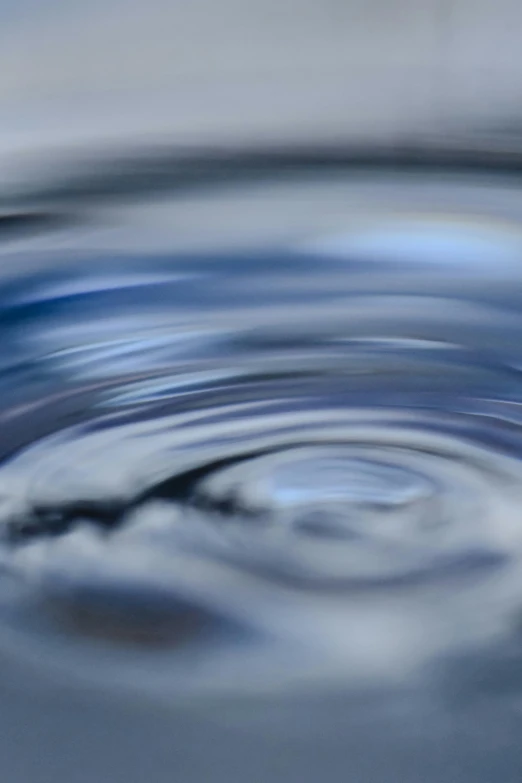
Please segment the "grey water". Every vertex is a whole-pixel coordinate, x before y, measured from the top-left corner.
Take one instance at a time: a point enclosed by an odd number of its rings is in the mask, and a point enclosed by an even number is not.
[[[269,781],[440,782],[519,781],[522,768],[522,185],[516,173],[388,168],[277,161],[213,167],[201,162],[196,174],[166,176],[162,163],[151,180],[71,178],[16,197],[0,222],[0,613],[0,752],[9,782]]]

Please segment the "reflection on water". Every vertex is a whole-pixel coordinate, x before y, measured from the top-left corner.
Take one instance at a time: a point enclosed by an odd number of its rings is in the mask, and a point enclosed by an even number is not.
[[[286,760],[283,780],[307,779],[308,751],[329,757],[334,774],[351,763],[356,780],[489,780],[516,781],[521,770],[517,734],[522,706],[522,523],[522,196],[513,181],[337,173],[294,173],[284,178],[203,188],[105,209],[102,221],[94,210],[76,223],[52,223],[6,237],[0,301],[1,431],[0,497],[1,545],[0,651],[7,671],[73,688],[81,682],[109,694],[113,704],[133,694],[187,712],[178,722],[192,721],[215,755],[224,731],[230,747],[243,742],[238,764],[245,779],[249,742]]]

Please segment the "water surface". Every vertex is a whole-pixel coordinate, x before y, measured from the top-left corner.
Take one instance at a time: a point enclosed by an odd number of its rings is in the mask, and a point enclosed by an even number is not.
[[[426,781],[519,780],[522,767],[518,739],[521,718],[522,400],[522,200],[516,179],[295,170],[290,173],[137,198],[131,203],[72,198],[66,189],[41,198],[51,218],[5,233],[0,291],[0,523],[0,651],[14,720],[4,714],[8,736],[32,714],[43,745],[47,721],[61,737],[57,752],[71,781],[89,781],[113,768],[128,783],[146,773],[152,780],[310,780],[330,769],[332,779]],[[22,780],[47,781],[55,772],[14,755],[10,763]],[[70,744],[75,731],[83,732],[90,757],[81,764]],[[120,749],[136,743],[148,752],[142,768]]]

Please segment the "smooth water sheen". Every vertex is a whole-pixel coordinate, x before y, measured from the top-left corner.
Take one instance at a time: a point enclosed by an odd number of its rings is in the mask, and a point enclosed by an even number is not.
[[[169,198],[107,214],[117,228],[77,228],[9,245],[4,254],[6,274],[0,290],[0,508],[1,538],[0,651],[5,664],[65,682],[86,681],[116,694],[135,692],[178,705],[233,700],[212,720],[253,736],[276,735],[339,749],[347,735],[372,737],[385,765],[395,758],[395,780],[420,780],[419,769],[446,760],[445,781],[475,781],[484,758],[503,782],[516,780],[520,770],[517,734],[522,716],[522,192],[510,182],[485,188],[482,182],[337,177],[262,184],[202,192],[200,205]],[[355,751],[356,780],[382,780],[365,766],[372,752]],[[396,760],[416,748],[405,767]]]

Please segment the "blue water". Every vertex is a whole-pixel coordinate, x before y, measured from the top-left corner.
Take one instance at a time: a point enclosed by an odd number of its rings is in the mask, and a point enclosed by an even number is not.
[[[293,229],[260,239],[269,221],[251,218],[271,183],[230,196],[239,230],[243,213],[252,233],[235,242],[209,219],[211,208],[195,213],[191,231],[207,241],[182,244],[175,226],[179,200],[143,204],[111,234],[72,225],[9,241],[0,288],[0,581],[0,652],[12,704],[5,717],[7,734],[36,720],[40,734],[30,742],[36,760],[54,725],[56,756],[74,783],[109,774],[113,780],[278,780],[435,781],[519,780],[522,764],[518,738],[522,716],[522,307],[522,231],[517,215],[522,196],[513,183],[498,186],[510,207],[505,217],[485,183],[364,179],[362,183],[308,179],[277,186],[278,226],[287,206]],[[8,739],[12,780],[47,781],[57,771],[15,753]],[[146,252],[151,217],[162,215],[153,250]],[[89,759],[70,747],[78,731],[84,734]],[[148,760],[143,767],[131,759],[139,744]],[[396,187],[402,203],[382,199]],[[186,735],[182,751],[171,737]],[[363,206],[354,202],[358,189],[364,192]],[[219,192],[200,196],[219,203]]]

